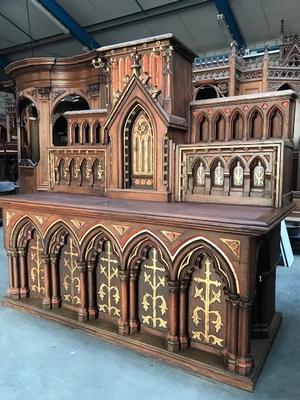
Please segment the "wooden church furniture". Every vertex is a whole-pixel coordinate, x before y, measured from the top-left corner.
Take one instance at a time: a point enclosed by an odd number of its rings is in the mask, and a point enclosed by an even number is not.
[[[84,331],[109,341],[205,376],[248,390],[253,389],[280,324],[281,316],[275,310],[276,267],[279,257],[280,223],[293,209],[291,190],[292,162],[292,136],[296,97],[292,90],[259,96],[249,95],[207,101],[193,101],[192,72],[193,54],[171,35],[167,35],[105,47],[84,55],[67,59],[31,59],[10,64],[8,71],[15,80],[19,102],[27,98],[35,105],[38,118],[38,150],[39,161],[32,168],[36,177],[29,182],[37,189],[34,193],[21,194],[0,199],[5,215],[5,246],[8,258],[9,284],[4,304]],[[54,146],[53,111],[64,97],[75,94],[84,98],[91,109],[69,111],[64,114],[67,124],[64,145]]]

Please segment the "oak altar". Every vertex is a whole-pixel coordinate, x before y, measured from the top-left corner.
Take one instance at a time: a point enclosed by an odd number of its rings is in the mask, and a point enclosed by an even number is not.
[[[293,123],[296,96],[291,90],[193,101],[192,62],[195,55],[171,35],[166,35],[102,48],[81,56],[62,59],[29,59],[11,64],[7,69],[17,86],[20,120],[30,114],[30,126],[19,126],[21,194],[0,199],[5,219],[5,246],[8,258],[9,284],[5,305],[74,327],[111,342],[157,358],[190,371],[248,390],[253,389],[280,324],[281,316],[275,310],[275,278],[279,255],[280,223],[293,209],[291,191],[293,139]]]

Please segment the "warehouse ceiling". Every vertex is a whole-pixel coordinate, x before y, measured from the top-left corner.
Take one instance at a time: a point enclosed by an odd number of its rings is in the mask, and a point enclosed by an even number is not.
[[[0,66],[4,67],[10,62],[28,57],[43,56],[63,57],[79,54],[93,48],[171,32],[198,55],[208,55],[219,54],[228,50],[231,41],[235,39],[242,47],[262,47],[266,44],[277,44],[280,37],[280,22],[283,17],[286,35],[299,33],[300,0],[138,0],[0,0]],[[1,80],[7,79],[2,68]]]

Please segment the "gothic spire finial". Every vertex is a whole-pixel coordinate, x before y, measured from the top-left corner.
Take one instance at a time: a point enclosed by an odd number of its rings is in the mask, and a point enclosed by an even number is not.
[[[282,37],[285,35],[285,22],[283,18],[282,18],[280,22],[281,26],[280,31],[281,38]]]

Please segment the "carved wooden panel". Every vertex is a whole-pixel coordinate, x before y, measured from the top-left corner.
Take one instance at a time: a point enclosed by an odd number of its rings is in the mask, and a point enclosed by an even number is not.
[[[286,144],[282,141],[264,141],[257,144],[239,142],[220,145],[212,144],[204,145],[179,145],[177,155],[178,165],[177,200],[182,201],[191,201],[220,202],[227,203],[267,205],[278,207],[290,200],[290,194],[282,188],[283,171],[291,171],[291,146]],[[289,180],[290,172],[285,176],[285,180]]]
[[[120,317],[120,294],[118,272],[119,260],[115,253],[112,245],[110,241],[107,241],[105,245],[105,249],[101,252],[99,256],[96,275],[97,275],[97,291],[98,307],[100,314],[103,313],[110,316],[115,318]]]
[[[196,269],[192,275],[189,292],[189,335],[192,342],[205,344],[215,346],[221,348],[225,345],[225,336],[226,314],[225,296],[223,290],[223,285],[219,275],[215,272],[212,259],[206,256],[202,262],[201,268]]]
[[[60,282],[62,298],[64,305],[76,306],[76,307],[80,306],[80,272],[78,266],[78,250],[75,245],[72,237],[69,234],[66,240],[66,244],[62,247],[59,260],[60,278]]]
[[[164,331],[167,329],[167,292],[166,270],[159,258],[158,252],[155,248],[151,248],[148,253],[146,259],[142,262],[139,277],[139,314],[141,326],[152,328],[157,330]]]
[[[50,189],[57,191],[81,193],[94,193],[104,195],[106,188],[106,149],[72,149],[51,149],[49,154],[50,166]]]
[[[33,233],[33,238],[28,242],[28,246],[27,259],[28,268],[29,288],[32,294],[42,297],[45,293],[44,270],[44,266],[42,260],[42,256],[43,250],[41,238],[40,238],[38,232],[37,234],[36,229]]]

